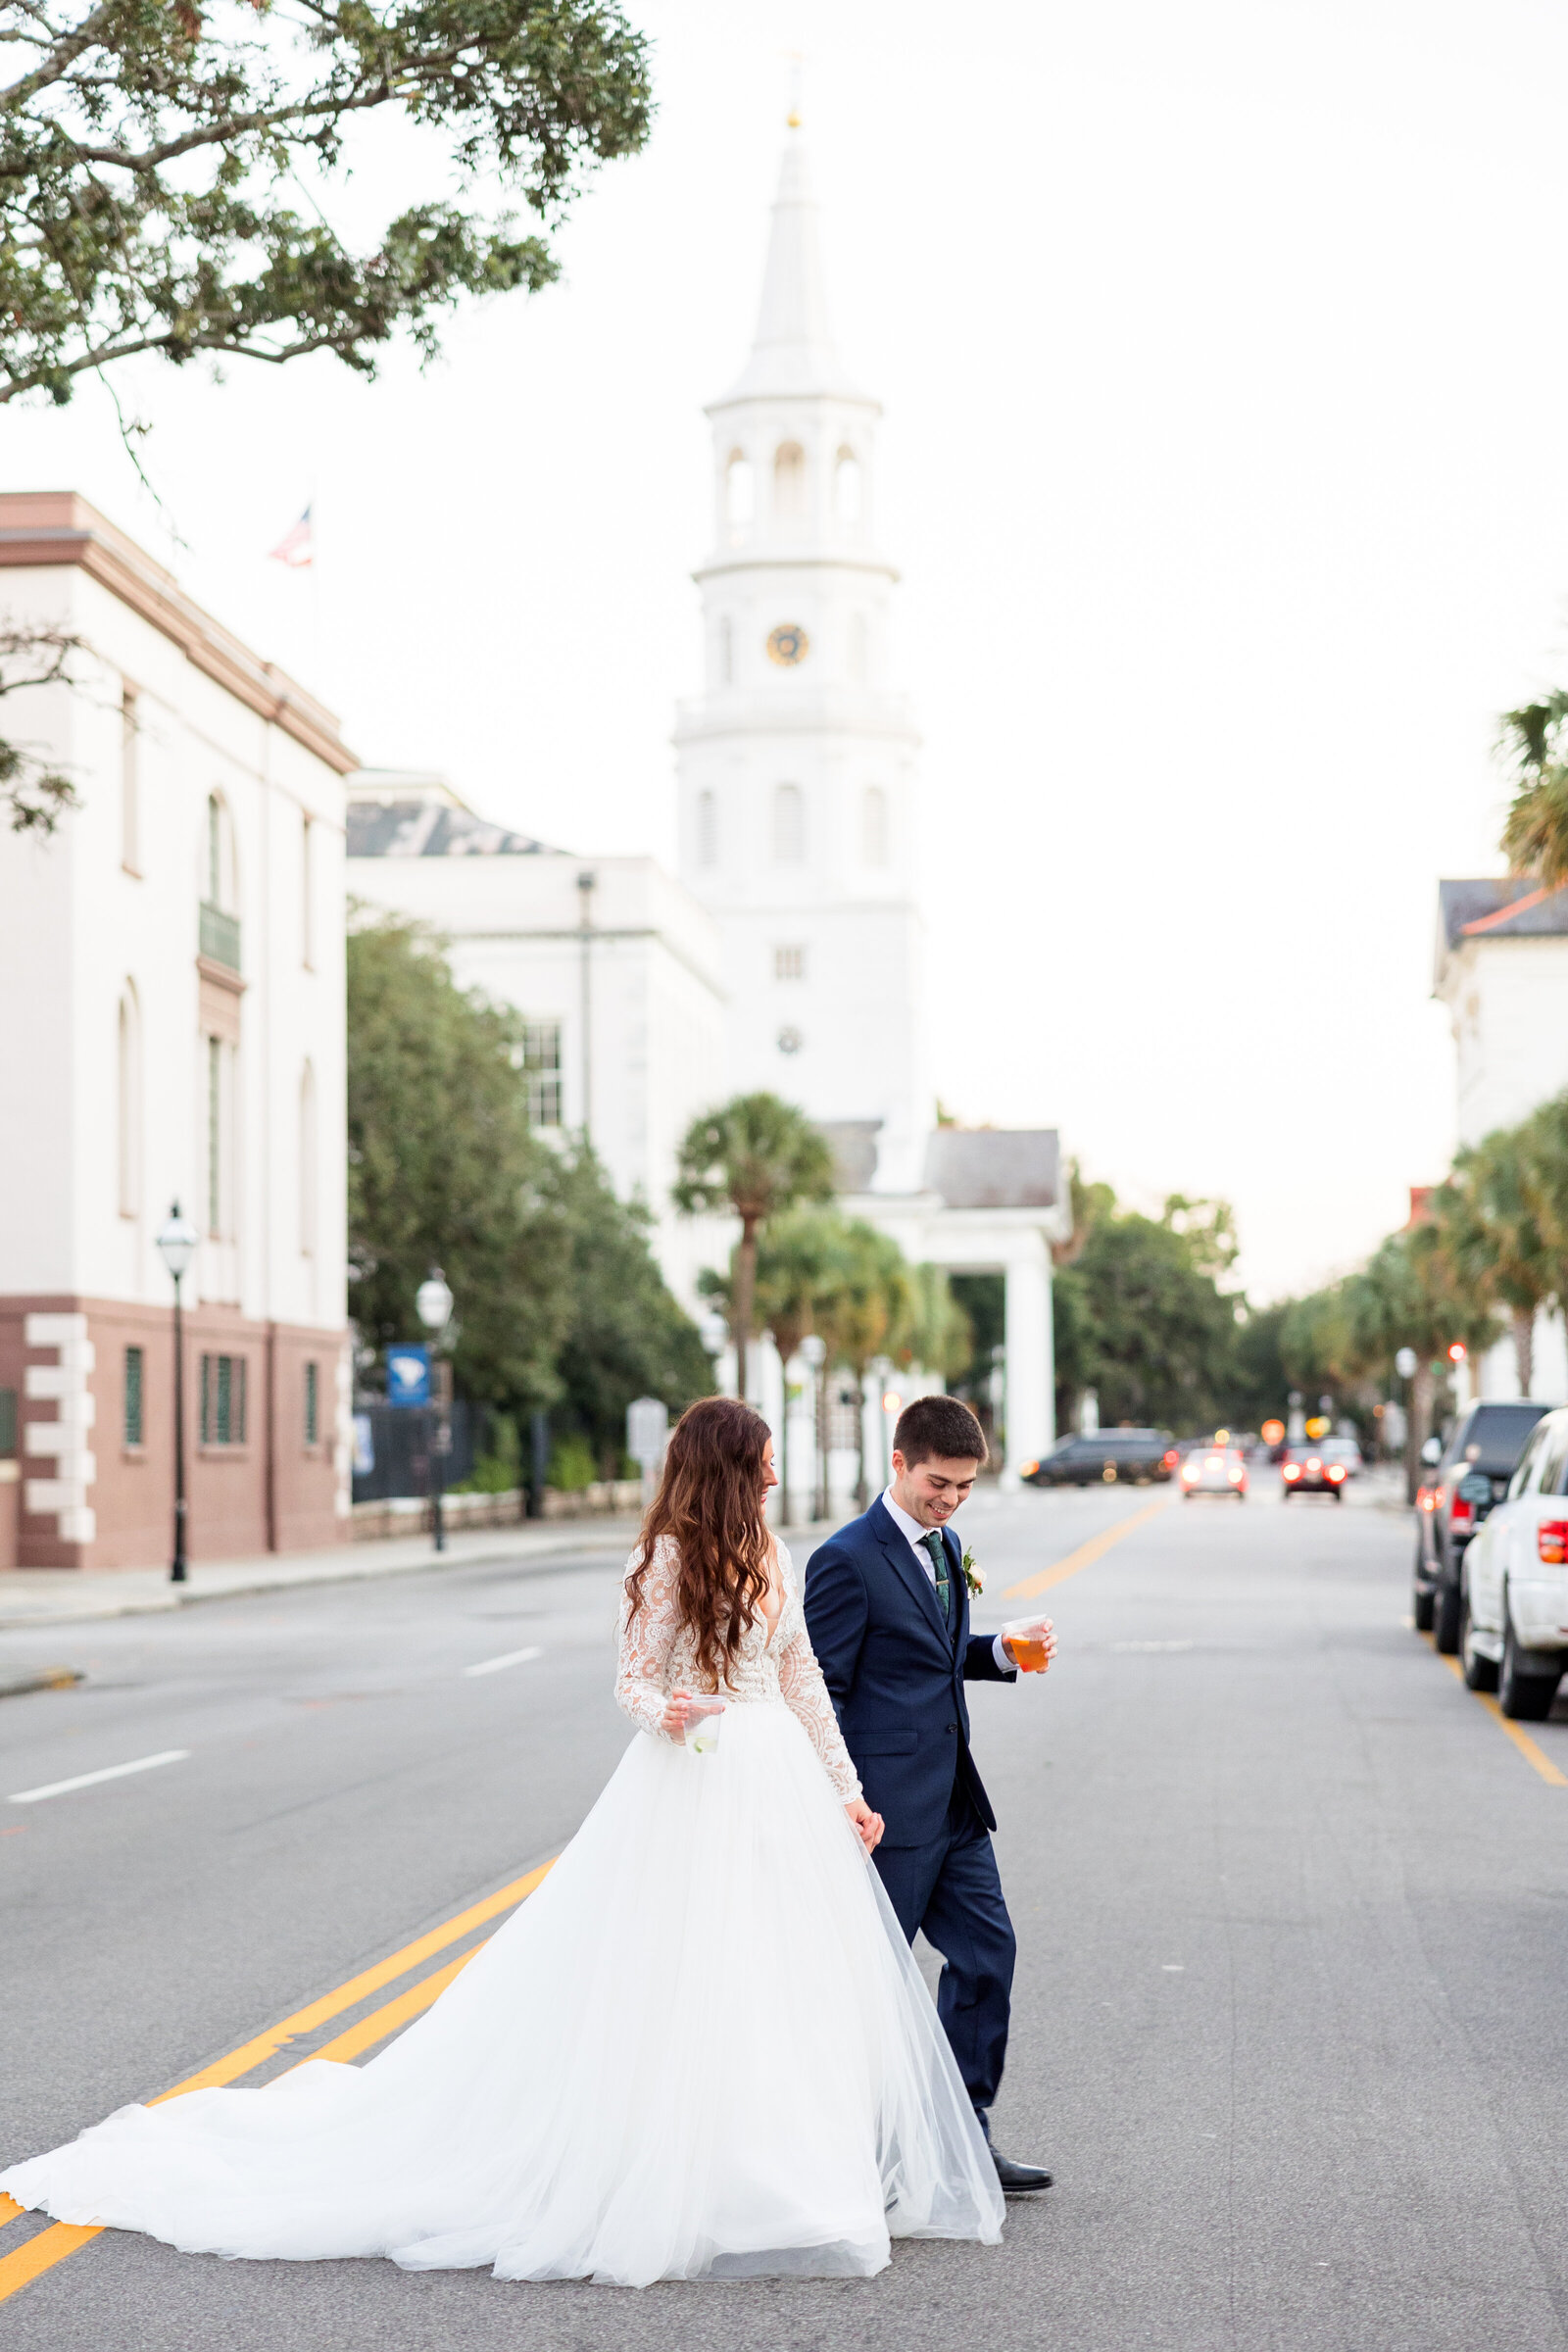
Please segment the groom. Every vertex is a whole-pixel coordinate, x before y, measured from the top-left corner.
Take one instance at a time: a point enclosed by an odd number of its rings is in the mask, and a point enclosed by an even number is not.
[[[911,1943],[918,1929],[944,1957],[937,2008],[989,2146],[989,2109],[1000,2083],[1006,2044],[1015,1943],[989,1834],[997,1824],[970,1753],[964,1681],[1016,1681],[1016,1671],[1001,1638],[971,1636],[960,1545],[946,1524],[969,1494],[987,1450],[976,1415],[957,1399],[933,1395],[906,1406],[896,1425],[890,1488],[863,1514],[831,1537],[808,1560],[804,1600],[808,1633],[869,1805],[886,1819],[874,1859],[895,1911]],[[1005,2158],[991,2147],[1002,2187],[1014,2192],[1049,2187],[1050,2172]]]

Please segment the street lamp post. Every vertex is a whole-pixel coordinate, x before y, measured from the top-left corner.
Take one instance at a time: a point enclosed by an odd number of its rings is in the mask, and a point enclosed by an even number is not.
[[[182,1308],[181,1283],[195,1253],[199,1238],[194,1228],[181,1216],[177,1200],[172,1203],[171,1214],[156,1238],[156,1246],[173,1284],[173,1376],[174,1478],[173,1554],[170,1574],[172,1583],[188,1582],[186,1534],[187,1510],[185,1484]]]
[[[439,1355],[432,1365],[432,1384],[435,1392],[433,1441],[431,1450],[432,1532],[435,1551],[445,1550],[444,1502],[444,1468],[451,1442],[449,1418],[451,1368],[447,1357]],[[439,1348],[440,1338],[450,1323],[455,1298],[439,1267],[434,1266],[416,1293],[416,1303],[418,1316],[431,1336],[432,1349]]]

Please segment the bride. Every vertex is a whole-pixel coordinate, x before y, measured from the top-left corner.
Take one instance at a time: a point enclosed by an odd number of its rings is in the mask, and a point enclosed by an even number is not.
[[[382,2255],[411,2270],[489,2266],[500,2279],[586,2278],[631,2286],[667,2278],[876,2274],[898,2235],[999,2240],[1004,2209],[996,2174],[930,1999],[868,1855],[883,1827],[864,1802],[808,1642],[790,1554],[768,1533],[763,1502],[776,1478],[767,1424],[741,1401],[710,1397],[690,1408],[672,1433],[662,1486],[624,1578],[615,1696],[639,1734],[553,1872],[418,2022],[364,2067],[309,2060],[260,2089],[205,2089],[154,2107],[126,2106],[66,2147],[0,2173],[0,2190],[62,2221],[139,2230],[184,2250],[294,2261]],[[704,1752],[684,1743],[694,1718],[719,1736]],[[700,1714],[703,1693],[722,1699],[721,1715]]]

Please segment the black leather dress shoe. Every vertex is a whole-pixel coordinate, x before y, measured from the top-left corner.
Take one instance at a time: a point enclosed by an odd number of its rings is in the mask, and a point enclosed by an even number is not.
[[[1053,2174],[1044,2168],[1015,2162],[997,2151],[992,2140],[988,2115],[977,2107],[975,2111],[1004,2193],[1024,2193],[1049,2188],[1053,2183]]]

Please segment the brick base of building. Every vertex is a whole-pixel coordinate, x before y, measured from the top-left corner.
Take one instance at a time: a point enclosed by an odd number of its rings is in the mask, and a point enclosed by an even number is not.
[[[0,1461],[0,1567],[93,1569],[153,1566],[171,1557],[174,1496],[173,1336],[172,1309],[69,1297],[0,1298],[0,1438],[10,1417],[6,1392],[15,1397],[15,1455]],[[350,1540],[346,1333],[249,1320],[231,1308],[202,1304],[183,1317],[184,1424],[188,1556],[197,1561],[318,1548]]]

